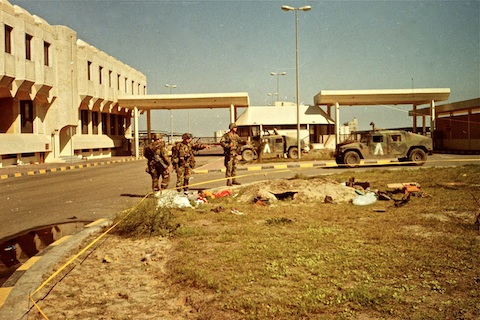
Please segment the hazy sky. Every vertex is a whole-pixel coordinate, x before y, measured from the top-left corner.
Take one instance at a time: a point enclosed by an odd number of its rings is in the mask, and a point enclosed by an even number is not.
[[[438,88],[451,88],[450,103],[480,97],[480,0],[382,1],[371,0],[343,1],[296,1],[200,0],[194,1],[166,0],[10,0],[31,13],[43,17],[50,25],[65,25],[76,31],[79,38],[145,74],[149,95],[170,93],[165,84],[178,85],[171,93],[201,93],[248,92],[252,106],[267,105],[273,101],[268,94],[277,92],[277,78],[270,72],[287,72],[279,80],[280,100],[295,102],[295,13],[281,11],[281,5],[299,6],[310,5],[313,9],[308,12],[298,12],[299,25],[300,101],[312,105],[314,96],[323,90]],[[411,106],[386,106],[382,107],[343,107],[340,114],[342,123],[357,117],[361,129],[368,129],[371,120],[379,127],[411,126],[412,122],[407,113]],[[211,136],[215,130],[228,127],[228,111],[190,111],[191,132],[198,136]],[[153,116],[153,129],[170,131],[169,111],[154,111]],[[187,111],[173,111],[174,132],[188,131]]]

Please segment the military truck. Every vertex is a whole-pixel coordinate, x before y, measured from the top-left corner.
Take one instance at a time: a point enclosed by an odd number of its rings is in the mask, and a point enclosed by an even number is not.
[[[247,161],[251,161],[258,158],[258,157],[265,158],[279,157],[298,158],[298,148],[297,139],[286,135],[270,134],[272,135],[266,135],[254,137],[251,142],[248,143],[241,148],[241,152],[242,160]],[[301,144],[302,151],[304,148],[305,144],[302,139]]]
[[[353,134],[353,138],[336,145],[335,156],[337,164],[349,167],[357,167],[362,159],[368,160],[373,159],[390,159],[395,158],[402,162],[409,162],[416,165],[423,165],[427,159],[427,154],[431,154],[433,150],[433,143],[431,138],[418,134],[416,134],[402,130],[376,130],[365,132]]]

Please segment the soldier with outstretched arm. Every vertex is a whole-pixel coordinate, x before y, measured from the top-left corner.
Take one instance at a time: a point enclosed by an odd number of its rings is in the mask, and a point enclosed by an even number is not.
[[[238,162],[238,158],[237,157],[240,151],[240,147],[245,144],[245,140],[244,142],[237,133],[238,128],[234,122],[229,125],[229,132],[225,133],[221,138],[220,143],[224,150],[224,157],[225,155],[224,163],[226,170],[227,186],[240,185],[240,183],[236,179],[236,166]]]
[[[176,187],[179,192],[188,190],[189,181],[196,163],[193,151],[198,151],[209,147],[198,143],[193,144],[191,143],[192,135],[188,133],[184,133],[182,136],[182,141],[175,144],[175,145],[172,149],[172,163],[175,170],[177,174],[177,178]]]

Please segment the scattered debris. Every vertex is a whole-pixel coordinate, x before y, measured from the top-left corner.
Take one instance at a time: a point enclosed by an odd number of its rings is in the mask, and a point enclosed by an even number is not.
[[[256,205],[263,206],[270,205],[270,199],[266,198],[263,198],[259,196],[258,196],[253,199],[255,200],[253,200]]]
[[[243,215],[244,213],[239,211],[238,209],[234,208],[232,208],[231,213],[237,215]]]
[[[271,193],[279,200],[291,200],[295,199],[298,193],[298,191],[286,191],[288,192],[278,193]]]
[[[214,213],[219,213],[224,211],[225,209],[221,206],[217,206],[219,207],[212,208],[211,211],[216,212]]]
[[[326,197],[325,195],[324,202],[325,203],[332,204],[336,204],[336,203],[331,196],[327,195]]]
[[[358,206],[369,205],[374,203],[377,201],[377,197],[375,193],[372,191],[368,191],[363,195],[359,195],[352,200],[352,202],[353,204]]]

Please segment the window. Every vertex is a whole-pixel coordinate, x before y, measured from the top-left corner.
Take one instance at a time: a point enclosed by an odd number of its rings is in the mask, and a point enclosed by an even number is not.
[[[134,92],[134,82],[132,79],[131,86],[131,93],[133,96]]]
[[[82,134],[88,134],[88,110],[81,110],[81,126]]]
[[[50,61],[49,57],[49,53],[50,43],[44,41],[44,64],[45,66],[49,66],[50,64],[49,59]]]
[[[5,52],[11,54],[12,52],[12,34],[13,28],[7,25],[5,25]]]
[[[112,87],[112,72],[110,69],[108,72],[108,86],[111,87]]]
[[[106,113],[102,113],[101,116],[102,122],[101,126],[102,124],[102,134],[108,134],[107,127],[107,122],[108,116],[107,118],[108,114]]]
[[[92,63],[91,61],[87,61],[87,80],[91,80],[91,73]]]
[[[125,118],[119,115],[117,118],[117,134],[119,135],[123,135],[124,133],[124,122]]]
[[[25,38],[25,42],[26,58],[27,60],[31,60],[31,50],[32,36],[28,34],[26,34]]]
[[[92,112],[92,126],[93,134],[98,134],[99,121],[98,112]]]
[[[122,76],[118,75],[117,76],[117,90],[120,90],[120,77]]]
[[[383,136],[372,136],[372,141],[375,143],[382,143],[383,141]]]
[[[99,66],[99,83],[102,84],[102,83],[103,78],[102,80],[103,67],[101,66]]]
[[[128,80],[129,79],[125,78],[125,84],[124,82],[125,88],[124,87],[125,93],[128,93],[127,89],[128,87],[127,82],[128,84]]]
[[[115,129],[116,129],[115,125],[116,115],[112,114],[110,114],[110,134],[112,135],[116,135],[116,133]]]
[[[27,100],[21,100],[20,102],[20,106],[21,128],[21,133],[33,133],[33,101]]]

